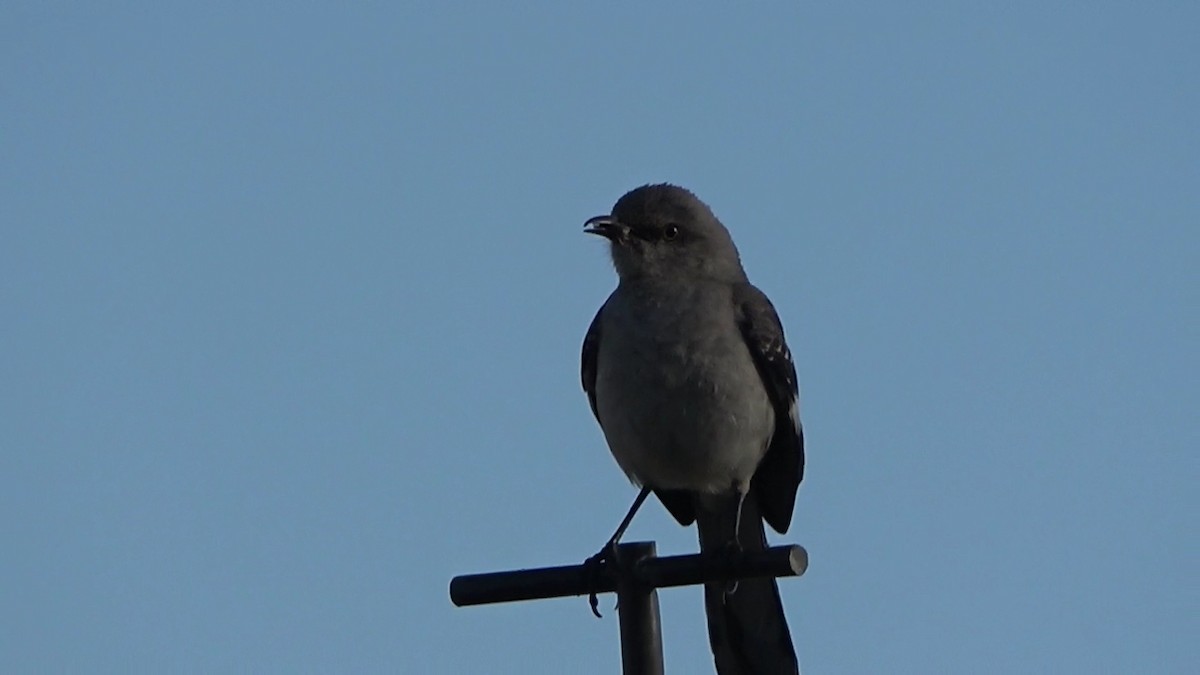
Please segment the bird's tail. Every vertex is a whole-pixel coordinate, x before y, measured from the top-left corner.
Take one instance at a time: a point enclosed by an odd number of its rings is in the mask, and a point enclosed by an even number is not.
[[[733,590],[725,583],[706,584],[705,602],[710,641],[718,675],[737,675],[798,674],[799,668],[776,581],[771,578],[741,580]],[[713,509],[703,504],[697,504],[697,520],[701,549],[705,553],[718,552],[733,539],[734,517],[729,509],[736,509],[736,502]],[[744,499],[738,536],[743,551],[758,551],[766,548],[765,529],[754,497],[752,493]]]

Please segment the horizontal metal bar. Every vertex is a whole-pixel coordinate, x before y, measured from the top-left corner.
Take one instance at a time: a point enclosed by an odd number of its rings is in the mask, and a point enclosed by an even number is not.
[[[618,578],[628,574],[637,582],[651,588],[661,588],[754,578],[798,576],[805,572],[808,562],[806,550],[797,545],[773,547],[760,551],[701,554],[643,558],[617,555],[618,562],[624,557],[632,562],[622,567],[618,563],[606,562],[594,569],[583,564],[457,576],[450,582],[450,597],[455,606],[465,606],[611,592],[616,591]],[[619,551],[626,546],[645,546],[645,541],[618,546]]]

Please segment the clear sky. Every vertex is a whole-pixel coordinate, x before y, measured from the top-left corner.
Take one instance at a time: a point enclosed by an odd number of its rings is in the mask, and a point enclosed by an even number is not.
[[[70,3],[6,2],[0,16],[0,672],[143,672],[614,673],[620,668],[615,618],[593,619],[583,598],[456,609],[446,589],[453,574],[579,562],[602,544],[635,494],[610,457],[578,384],[579,343],[615,280],[602,243],[580,227],[637,184],[672,180],[696,191],[731,228],[751,277],[776,302],[800,371],[809,461],[791,532],[774,540],[805,545],[811,570],[781,585],[802,665],[808,673],[1188,673],[1200,662],[1200,459],[1200,274],[1200,11],[1194,3],[1047,3],[695,4],[602,3],[592,7],[349,3],[135,3],[85,8]],[[661,594],[668,672],[710,671],[699,588]],[[696,550],[695,537],[652,502],[629,533],[673,554]]]

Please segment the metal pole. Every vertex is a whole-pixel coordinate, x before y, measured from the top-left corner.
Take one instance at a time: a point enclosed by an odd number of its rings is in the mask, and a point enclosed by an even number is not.
[[[664,665],[658,597],[655,589],[638,581],[634,575],[624,574],[618,580],[617,591],[623,675],[664,675]],[[654,542],[638,542],[618,545],[617,557],[622,567],[633,568],[646,559],[653,559],[657,553]]]

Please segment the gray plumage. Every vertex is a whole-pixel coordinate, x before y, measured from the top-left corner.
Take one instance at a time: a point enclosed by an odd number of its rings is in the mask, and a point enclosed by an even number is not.
[[[768,298],[748,282],[732,238],[706,205],[685,189],[669,185],[652,185],[634,189],[619,200],[609,215],[588,220],[589,231],[607,237],[620,283],[596,315],[583,343],[582,382],[615,460],[634,483],[652,488],[674,517],[685,525],[697,521],[702,551],[713,551],[737,543],[745,551],[766,546],[763,520],[782,533],[790,524],[796,491],[803,474],[803,438],[798,415],[798,391],[795,372],[778,317]],[[705,592],[710,639],[719,674],[799,672],[775,580],[743,580],[732,594],[723,585],[710,585]]]

